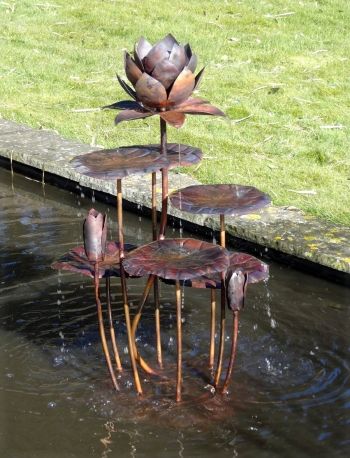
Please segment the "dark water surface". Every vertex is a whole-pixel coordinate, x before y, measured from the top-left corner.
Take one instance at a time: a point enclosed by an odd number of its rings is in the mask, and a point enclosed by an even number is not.
[[[246,308],[241,319],[238,358],[230,394],[225,397],[211,395],[208,374],[206,367],[209,329],[209,291],[185,289],[184,326],[184,404],[174,405],[174,383],[157,384],[147,377],[143,382],[145,396],[140,400],[134,393],[128,363],[125,328],[121,306],[121,293],[117,280],[113,280],[113,300],[119,344],[125,369],[120,381],[123,390],[118,396],[112,390],[100,348],[91,280],[75,274],[55,272],[49,265],[66,250],[82,242],[81,225],[86,212],[92,205],[110,214],[110,238],[116,233],[115,210],[46,185],[44,196],[41,184],[0,170],[0,453],[0,458],[133,457],[350,457],[349,310],[349,290],[275,264],[270,265],[271,277],[268,283],[249,287]],[[162,284],[162,332],[166,374],[173,376],[176,358],[174,289]],[[143,317],[138,334],[138,346],[143,356],[154,366],[154,326],[150,304]],[[136,215],[125,215],[126,241],[139,244],[150,240],[150,222]],[[136,305],[144,280],[131,280],[130,299]]]

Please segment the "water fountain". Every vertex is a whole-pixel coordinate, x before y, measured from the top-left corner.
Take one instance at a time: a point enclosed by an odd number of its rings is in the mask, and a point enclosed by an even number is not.
[[[215,321],[215,289],[221,288],[220,340],[217,367],[213,382],[213,387],[218,388],[223,364],[225,329],[225,309],[227,304],[233,312],[233,327],[231,353],[222,392],[227,390],[234,363],[238,333],[238,314],[243,306],[246,287],[249,278],[259,278],[258,272],[263,270],[267,278],[267,268],[254,259],[250,259],[250,272],[239,262],[241,254],[235,253],[234,261],[225,247],[225,226],[224,215],[238,215],[254,211],[271,203],[268,196],[252,187],[233,185],[213,185],[192,187],[174,192],[171,197],[172,204],[182,210],[198,213],[220,214],[220,246],[191,239],[165,239],[168,203],[168,170],[176,166],[193,164],[201,160],[201,151],[192,147],[167,143],[167,124],[177,128],[183,125],[186,114],[211,115],[225,116],[223,112],[203,99],[190,97],[197,88],[203,75],[204,68],[195,76],[197,58],[188,45],[181,45],[170,34],[153,46],[142,37],[136,44],[133,57],[125,52],[125,72],[133,88],[118,76],[118,80],[124,90],[133,99],[114,103],[103,108],[120,110],[114,123],[160,115],[160,145],[142,145],[98,151],[75,157],[72,164],[80,173],[105,180],[116,180],[117,202],[118,243],[109,242],[106,250],[106,231],[105,218],[92,209],[84,223],[85,257],[79,246],[52,266],[56,268],[74,268],[93,276],[101,341],[110,375],[115,389],[119,390],[106,340],[99,291],[99,278],[104,275],[107,280],[107,303],[110,331],[117,369],[122,370],[113,327],[110,293],[110,275],[120,275],[131,367],[137,394],[143,394],[137,363],[150,375],[158,374],[144,360],[138,352],[135,337],[142,310],[153,285],[155,290],[155,308],[158,362],[162,367],[158,280],[173,280],[176,286],[177,350],[176,402],[181,401],[182,371],[182,347],[180,281],[196,283],[216,282],[211,288],[211,333],[209,357],[209,367],[213,370]],[[124,243],[122,199],[122,178],[129,175],[152,173],[152,223],[153,243],[126,251]],[[127,290],[127,274],[134,276],[149,276],[139,307],[132,324]],[[156,173],[160,169],[162,173],[162,204],[159,233],[157,229],[156,198]],[[221,276],[218,283],[212,276],[217,273]],[[109,270],[100,270],[100,266],[109,265]],[[80,255],[81,265],[76,255],[78,251]],[[112,254],[107,250],[112,248]]]

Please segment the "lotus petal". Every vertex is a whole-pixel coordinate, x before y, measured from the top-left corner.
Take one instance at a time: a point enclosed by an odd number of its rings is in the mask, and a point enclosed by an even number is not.
[[[177,104],[176,110],[184,108],[188,106],[200,105],[205,104],[209,104],[209,101],[205,99],[197,97],[196,98],[192,97],[191,97],[182,103],[178,105]]]
[[[118,82],[128,95],[129,95],[134,99],[136,99],[136,92],[126,83],[117,75]]]
[[[129,53],[125,52],[124,60],[125,70],[126,75],[130,82],[135,86],[136,83],[143,73],[132,58]]]
[[[195,82],[195,78],[193,73],[186,67],[185,67],[176,80],[173,85],[169,94],[168,101],[168,105],[175,106],[185,101],[191,94],[194,88]]]
[[[137,100],[143,103],[147,107],[156,108],[165,107],[167,99],[167,94],[165,89],[163,85],[158,81],[156,79],[145,73],[141,77],[138,81],[135,87],[136,90]]]
[[[120,123],[120,122],[132,120],[141,119],[154,115],[155,113],[148,111],[144,111],[142,112],[134,110],[126,110],[122,111],[117,115],[115,119],[115,123],[116,125]]]
[[[182,71],[187,62],[185,50],[183,46],[180,46],[176,44],[174,44],[169,57],[169,61],[175,65],[178,69],[178,73]]]
[[[207,103],[208,104],[202,104],[188,105],[177,107],[176,106],[175,111],[184,113],[188,114],[201,115],[226,116],[225,115],[221,110],[216,107],[212,105]]]
[[[176,112],[174,111],[166,111],[164,112],[160,112],[160,117],[163,119],[172,126],[176,128],[181,128],[185,121],[185,114]]]
[[[187,62],[189,62],[192,56],[192,51],[190,46],[187,42],[187,44],[185,44],[184,49],[186,54]]]
[[[178,68],[172,63],[168,60],[162,60],[155,66],[152,72],[152,77],[161,82],[165,89],[167,89],[173,84],[180,72]]]
[[[204,66],[196,76],[195,79],[195,83],[194,90],[196,90],[199,86],[200,83],[202,79],[205,68]]]
[[[122,101],[116,102],[110,105],[103,106],[102,109],[109,109],[126,110],[145,111],[143,107],[138,102],[129,100],[125,100],[127,101]]]
[[[197,56],[194,54],[193,54],[190,59],[188,63],[187,64],[187,68],[190,70],[194,73],[197,65]]]
[[[138,65],[140,69],[144,69],[142,61],[147,55],[152,48],[152,46],[142,35],[139,40],[135,45],[134,50],[134,56],[136,64]]]
[[[145,71],[150,75],[157,64],[157,63],[163,60],[168,60],[169,56],[169,52],[165,44],[161,42],[158,43],[158,44],[154,46],[148,54],[143,60],[143,63]]]
[[[167,35],[161,40],[155,46],[160,43],[162,43],[166,48],[170,53],[174,45],[179,45],[178,41],[175,38],[170,32],[168,35]]]

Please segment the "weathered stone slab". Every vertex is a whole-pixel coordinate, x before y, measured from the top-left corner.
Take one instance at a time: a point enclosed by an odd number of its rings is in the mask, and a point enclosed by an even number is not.
[[[350,228],[335,225],[305,214],[297,209],[289,207],[276,207],[272,206],[257,213],[251,214],[235,218],[226,218],[228,233],[240,238],[343,272],[350,273]],[[78,174],[70,165],[70,159],[77,155],[95,150],[98,148],[62,138],[57,133],[47,130],[36,130],[10,121],[0,120],[0,156],[34,167],[44,172],[49,172],[68,179],[78,182],[83,186],[115,195],[115,183],[91,178]],[[123,183],[123,194],[125,199],[131,202],[150,207],[151,187],[151,175],[124,178]],[[181,212],[169,206],[170,214],[192,223],[218,229],[218,219],[199,216]],[[170,172],[169,177],[170,191],[194,184],[199,184],[195,180],[184,174]],[[160,176],[159,177],[159,196],[161,191]],[[158,207],[160,210],[160,199],[158,199]]]

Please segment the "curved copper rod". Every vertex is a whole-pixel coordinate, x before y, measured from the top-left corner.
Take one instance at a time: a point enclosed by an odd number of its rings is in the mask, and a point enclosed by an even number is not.
[[[133,348],[135,357],[137,361],[140,365],[143,370],[150,375],[155,375],[160,376],[157,372],[150,367],[140,355],[137,349],[136,342],[135,337],[136,339],[136,332],[138,324],[141,318],[142,311],[149,294],[154,281],[155,276],[150,275],[148,279],[140,302],[136,313],[133,319],[131,330],[131,337],[133,344]]]
[[[230,359],[225,379],[223,386],[221,390],[222,393],[226,393],[230,382],[237,351],[238,332],[239,318],[239,312],[237,311],[233,311],[233,320],[232,337],[231,348]]]
[[[216,373],[214,380],[214,387],[217,388],[220,378],[222,369],[222,365],[224,352],[225,330],[226,314],[226,308],[225,310],[226,302],[225,279],[224,272],[221,275],[221,306],[220,327],[219,350]]]
[[[103,320],[102,307],[101,302],[99,296],[99,268],[98,263],[95,264],[94,283],[95,297],[97,309],[99,327],[100,337],[104,354],[108,368],[115,390],[118,391],[120,390],[112,365],[109,351],[106,339],[104,325]]]
[[[176,284],[176,300],[177,322],[177,370],[176,393],[176,402],[180,402],[182,398],[181,390],[182,386],[182,330],[181,307],[181,294],[180,283],[177,279]]]
[[[116,366],[118,371],[120,372],[122,371],[122,367],[116,340],[115,332],[113,322],[111,303],[110,284],[110,277],[106,277],[106,291],[107,303],[108,317],[112,346],[115,359]]]
[[[213,288],[209,291],[211,291],[211,315],[210,336],[210,340],[209,361],[209,370],[213,370],[214,365],[215,351],[215,335],[216,313],[216,292],[215,288]]]
[[[125,318],[127,330],[128,344],[130,360],[132,368],[136,391],[139,395],[143,394],[141,385],[136,362],[134,352],[133,342],[131,336],[131,332],[130,311],[128,302],[125,271],[123,266],[124,252],[123,216],[122,209],[122,184],[121,179],[117,179],[117,207],[118,229],[120,252],[120,271],[121,285]]]

